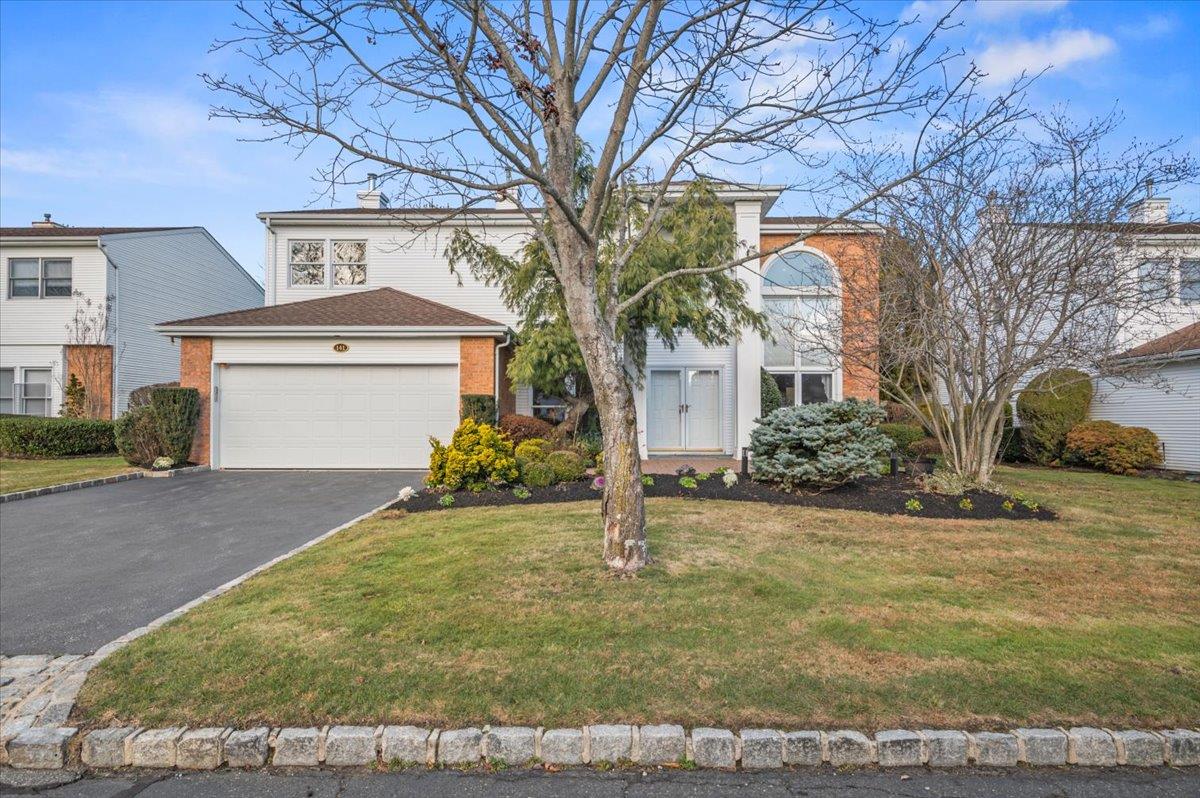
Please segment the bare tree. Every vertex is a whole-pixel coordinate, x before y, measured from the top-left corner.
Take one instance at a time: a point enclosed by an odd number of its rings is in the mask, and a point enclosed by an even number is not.
[[[884,394],[924,421],[943,449],[946,467],[968,486],[987,486],[1002,442],[1005,408],[1016,390],[1036,374],[1050,368],[1074,368],[1094,377],[1121,375],[1138,379],[1127,360],[1116,357],[1141,330],[1177,323],[1177,309],[1166,296],[1170,276],[1147,266],[1170,264],[1174,250],[1165,225],[1129,223],[1128,209],[1150,186],[1167,187],[1197,179],[1197,162],[1173,151],[1174,144],[1132,144],[1113,152],[1111,136],[1119,121],[1114,115],[1077,125],[1058,112],[1040,118],[1031,132],[1007,129],[947,159],[879,199],[874,208],[887,231],[882,246],[878,316],[857,329],[842,327],[840,317],[792,317],[784,325],[789,334],[809,340],[839,341],[836,354],[857,368],[878,368]],[[872,336],[877,325],[882,342],[880,359],[854,359],[864,336]],[[849,176],[868,195],[877,187],[880,173],[873,161],[870,168]]]
[[[76,305],[74,313],[66,327],[67,336],[66,343],[74,348],[68,367],[68,380],[73,373],[85,388],[82,412],[86,418],[103,418],[112,412],[112,398],[96,390],[97,385],[112,385],[112,374],[116,364],[116,353],[110,349],[110,317],[114,298],[108,295],[101,302],[75,291]]]
[[[648,561],[632,381],[623,366],[618,329],[621,319],[667,280],[758,264],[757,242],[742,242],[735,257],[718,266],[661,273],[627,296],[616,298],[624,267],[647,238],[656,235],[679,180],[704,177],[719,183],[766,162],[804,176],[788,185],[810,191],[826,185],[818,176],[829,161],[821,137],[846,148],[883,149],[866,134],[879,120],[911,116],[917,133],[909,145],[910,168],[874,190],[885,193],[1021,112],[1013,100],[1021,85],[983,107],[970,123],[930,147],[935,121],[976,89],[973,67],[954,73],[953,54],[935,49],[935,37],[949,23],[946,16],[929,25],[872,19],[839,0],[801,2],[744,0],[607,0],[603,2],[452,0],[283,0],[244,8],[240,35],[228,43],[250,58],[255,74],[244,80],[206,75],[207,85],[231,98],[213,113],[264,126],[263,139],[279,139],[302,149],[321,139],[337,149],[322,177],[330,187],[354,181],[357,166],[368,162],[403,199],[442,203],[463,212],[502,193],[520,206],[548,253],[594,390],[608,475],[603,494],[604,559],[614,571],[635,572]],[[646,210],[637,226],[624,231],[603,275],[597,264],[609,205],[633,193]],[[594,174],[576,203],[575,166],[581,140],[595,151]],[[866,206],[871,195],[853,200],[838,216]]]

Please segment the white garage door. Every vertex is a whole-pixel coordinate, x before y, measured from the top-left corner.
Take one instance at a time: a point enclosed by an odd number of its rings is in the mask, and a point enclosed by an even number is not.
[[[458,382],[456,366],[230,365],[219,369],[218,431],[219,465],[224,468],[425,468],[428,463],[430,434],[447,441],[458,422]]]

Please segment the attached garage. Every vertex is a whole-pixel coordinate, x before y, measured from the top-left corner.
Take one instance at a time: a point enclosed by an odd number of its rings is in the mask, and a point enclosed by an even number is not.
[[[447,441],[458,424],[462,394],[496,394],[497,343],[509,333],[504,325],[391,289],[385,288],[158,325],[158,331],[181,340],[181,384],[198,388],[204,402],[191,460],[229,469],[424,469],[428,463],[431,436]]]
[[[219,370],[217,443],[221,468],[387,469],[392,468],[424,468],[428,461],[430,435],[447,440],[458,422],[458,374],[456,365],[279,365],[233,364]]]

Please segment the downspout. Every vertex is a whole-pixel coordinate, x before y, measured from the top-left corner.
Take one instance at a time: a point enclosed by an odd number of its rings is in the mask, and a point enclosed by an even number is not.
[[[120,332],[119,317],[120,304],[119,293],[120,272],[116,262],[112,260],[102,239],[98,238],[98,245],[104,255],[106,261],[112,268],[114,272],[112,345],[112,394],[110,398],[110,412],[113,418],[118,417],[119,380],[119,336]]]
[[[494,399],[498,423],[501,415],[500,392],[500,350],[509,347],[512,342],[511,331],[506,331],[505,335],[504,342],[495,347],[494,362]]]

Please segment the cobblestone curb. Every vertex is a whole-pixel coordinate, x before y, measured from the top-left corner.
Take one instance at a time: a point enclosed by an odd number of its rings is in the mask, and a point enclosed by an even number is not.
[[[210,466],[198,465],[158,472],[148,471],[138,471],[93,479],[72,482],[21,491],[0,494],[0,504],[52,494],[60,493],[145,478],[168,478],[210,471]]]
[[[227,763],[231,767],[473,767],[485,763],[527,767],[541,761],[558,765],[691,765],[708,768],[758,770],[823,764],[892,767],[1017,766],[1200,766],[1200,730],[1022,729],[1010,733],[916,730],[885,730],[869,736],[857,731],[810,731],[695,729],[689,734],[679,725],[595,725],[577,729],[547,729],[527,727],[490,727],[443,730],[404,726],[351,726],[234,730],[223,728],[100,729],[78,734],[74,728],[29,728],[5,743],[5,756],[11,767],[54,770],[71,764],[74,756],[87,768],[106,770],[130,767],[210,771]]]

